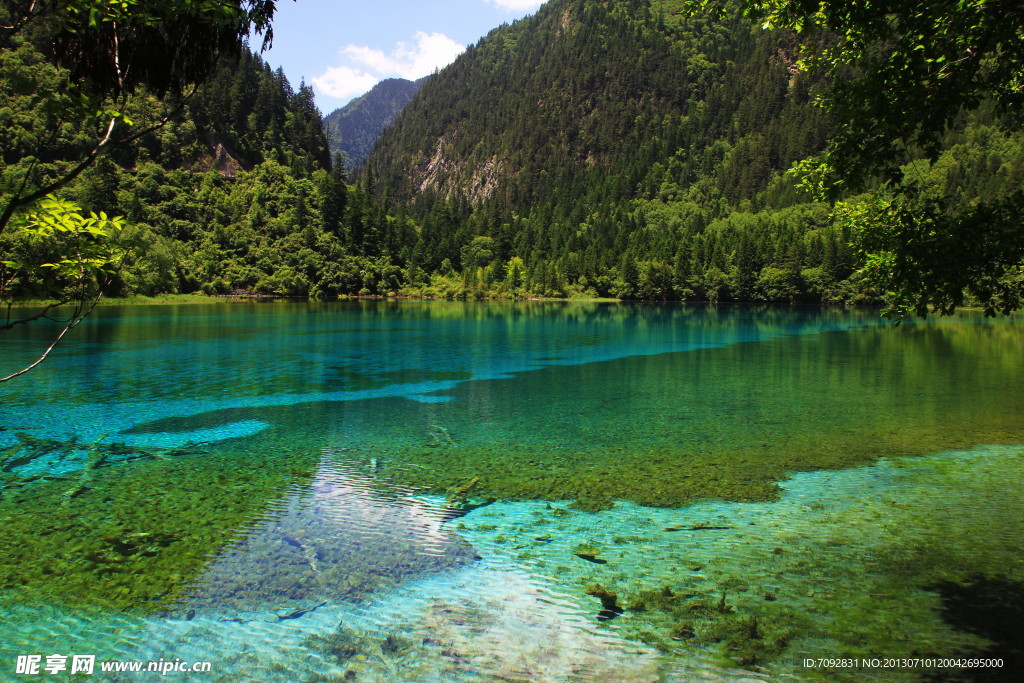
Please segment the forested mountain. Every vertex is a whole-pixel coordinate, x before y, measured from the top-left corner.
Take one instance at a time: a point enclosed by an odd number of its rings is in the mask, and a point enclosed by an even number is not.
[[[429,191],[448,196],[462,193],[477,203],[496,196],[502,208],[518,211],[549,199],[552,188],[575,201],[578,186],[589,185],[591,197],[631,197],[643,181],[660,183],[667,170],[653,165],[676,159],[668,179],[685,186],[715,165],[721,165],[715,191],[730,202],[751,197],[764,187],[771,173],[822,148],[829,129],[819,109],[809,106],[811,84],[792,65],[792,37],[762,31],[737,15],[726,22],[680,14],[675,2],[554,0],[541,8],[537,15],[492,32],[436,77],[381,140],[368,165],[379,185],[404,200]]]
[[[737,11],[690,15],[680,0],[550,0],[534,16],[493,31],[424,86],[419,95],[380,138],[365,167],[379,195],[410,202],[423,230],[410,259],[427,272],[463,272],[456,291],[524,291],[540,295],[593,294],[654,299],[851,301],[877,298],[858,282],[849,228],[833,221],[828,205],[811,203],[781,171],[824,148],[831,131],[830,119],[813,101],[827,83],[817,82],[798,69],[795,35],[763,29]],[[990,159],[978,182],[1005,187],[993,174],[1021,172],[1020,136],[995,128],[991,107],[947,133],[947,149],[971,138],[971,155]],[[951,151],[940,163],[948,172],[917,162],[912,170],[939,192],[965,193],[950,184],[981,169]],[[452,292],[453,283],[436,280],[426,293]]]
[[[830,84],[799,69],[796,35],[764,29],[737,10],[690,14],[683,0],[549,0],[535,15],[496,29],[430,79],[381,135],[354,183],[340,159],[331,159],[321,117],[305,84],[294,92],[286,77],[250,53],[221,66],[192,97],[162,105],[142,94],[135,97],[128,112],[143,135],[137,144],[112,151],[84,172],[63,194],[86,209],[127,218],[121,238],[128,251],[118,279],[107,285],[109,294],[248,291],[286,296],[397,295],[440,297],[606,296],[660,300],[816,302],[880,301],[857,272],[864,265],[854,221],[839,220],[829,204],[815,202],[783,171],[823,150],[833,132],[830,119],[814,100]],[[988,102],[943,131],[942,152],[931,161],[910,148],[906,170],[922,196],[939,198],[946,207],[970,207],[1019,192],[1024,174],[1024,133]],[[52,65],[43,43],[24,42],[3,49],[0,195],[31,174],[71,166],[82,148],[82,131],[62,124],[38,106],[40,92],[57,99],[67,73]],[[0,249],[45,264],[46,250],[3,234]],[[384,82],[381,99],[367,97],[351,111],[385,113],[370,100],[397,103],[405,85]],[[43,295],[29,271],[4,280],[16,296]]]
[[[104,285],[108,295],[190,292],[223,293],[242,291],[273,295],[312,296],[365,293],[398,290],[398,243],[405,241],[388,232],[400,224],[356,187],[349,186],[342,165],[332,165],[321,120],[311,89],[303,84],[295,92],[282,70],[274,71],[256,55],[246,52],[237,60],[225,60],[192,96],[162,105],[144,92],[133,97],[127,110],[140,137],[134,144],[113,146],[63,191],[62,196],[87,210],[126,217],[126,226],[116,237],[127,253],[116,278]],[[71,127],[38,103],[59,98],[66,73],[52,64],[45,39],[21,40],[15,49],[4,50],[0,87],[5,106],[0,109],[0,142],[5,162],[0,179],[0,197],[9,194],[25,180],[35,182],[77,165],[90,140],[87,126]],[[0,254],[31,267],[13,270],[0,261],[5,297],[57,297],[60,293],[47,290],[32,265],[54,260],[48,245],[28,235],[7,232],[0,236]]]
[[[793,37],[761,30],[736,13],[726,21],[682,14],[682,3],[551,0],[534,16],[492,32],[424,86],[419,95],[382,136],[365,166],[380,192],[415,204],[425,223],[419,258],[429,272],[446,260],[461,268],[463,245],[475,235],[503,262],[515,256],[524,262],[526,288],[551,295],[576,290],[624,296],[722,298],[722,281],[732,265],[724,258],[741,246],[734,229],[705,230],[740,207],[747,211],[791,202],[792,190],[778,183],[765,193],[777,173],[822,148],[830,130],[826,116],[811,103],[815,84],[794,68]],[[750,269],[794,246],[791,231],[761,227],[741,232],[764,243],[744,245],[749,253]],[[825,232],[812,237],[823,254],[827,242],[838,278],[847,274],[844,236]],[[802,233],[816,219],[812,208],[801,217]]]
[[[115,201],[102,202],[130,220],[135,247],[116,287],[137,293],[182,292],[230,293],[240,291],[283,296],[335,296],[339,294],[378,293],[378,281],[389,291],[397,290],[398,238],[388,232],[398,225],[358,187],[350,187],[341,161],[332,164],[322,123],[311,89],[303,84],[294,92],[282,70],[274,71],[256,55],[246,53],[239,62],[225,62],[187,104],[182,116],[143,141],[140,159],[118,171],[104,164],[86,174],[84,186],[94,182],[106,168],[109,186],[117,188]],[[222,163],[225,152],[229,155],[228,169]],[[156,153],[144,154],[154,144]]]
[[[332,155],[343,154],[347,170],[352,170],[362,165],[380,134],[387,126],[391,125],[396,117],[418,91],[427,77],[413,81],[397,78],[387,79],[374,86],[370,91],[331,113],[323,119]]]
[[[200,139],[215,149],[217,144],[227,144],[240,155],[246,170],[267,160],[285,163],[301,174],[330,166],[331,158],[324,135],[320,113],[315,104],[312,88],[302,83],[296,93],[281,68],[274,72],[259,56],[245,51],[238,62],[224,61],[213,75],[187,104],[188,117],[195,125]],[[174,160],[163,159],[165,165]]]

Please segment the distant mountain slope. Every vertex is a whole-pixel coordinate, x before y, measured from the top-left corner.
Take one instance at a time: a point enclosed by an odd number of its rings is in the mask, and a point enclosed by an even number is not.
[[[351,169],[362,165],[379,135],[397,116],[419,90],[426,78],[415,81],[400,79],[388,79],[379,83],[367,93],[328,115],[323,122],[328,136],[332,154],[343,153],[346,159],[346,165]]]
[[[562,197],[574,205],[583,197],[628,199],[646,184],[668,181],[686,188],[699,178],[714,176],[716,190],[730,203],[755,196],[775,171],[822,148],[829,128],[821,111],[810,105],[809,82],[792,67],[790,36],[762,31],[737,13],[725,21],[681,14],[681,2],[669,0],[550,0],[534,16],[493,31],[432,79],[380,140],[367,162],[381,189],[388,188],[398,199],[435,191],[446,198],[460,192],[475,203],[494,198],[506,209],[517,212]]]
[[[681,0],[549,0],[533,16],[494,30],[430,80],[378,140],[364,167],[365,180],[379,198],[411,203],[410,213],[423,222],[412,260],[428,273],[492,262],[493,268],[465,286],[482,288],[509,269],[522,267],[526,289],[546,296],[573,292],[646,298],[793,298],[811,291],[799,274],[808,268],[828,268],[829,283],[849,274],[847,237],[824,226],[816,209],[788,213],[782,223],[766,213],[753,222],[739,217],[771,207],[772,212],[801,201],[790,182],[774,180],[793,163],[823,149],[831,128],[827,115],[813,104],[816,83],[795,67],[795,36],[762,30],[726,0],[727,13],[688,14]],[[777,296],[766,284],[761,295],[752,285],[769,264],[799,284]]]

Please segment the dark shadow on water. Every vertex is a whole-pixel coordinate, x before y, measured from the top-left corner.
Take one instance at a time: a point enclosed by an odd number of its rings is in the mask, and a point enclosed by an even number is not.
[[[928,587],[940,594],[942,602],[942,616],[946,623],[958,630],[978,635],[992,642],[990,647],[967,653],[948,656],[985,659],[1003,659],[1003,666],[999,668],[980,668],[944,671],[924,678],[932,682],[981,681],[988,682],[1019,681],[1024,667],[1024,583],[1003,577],[992,577],[977,575],[962,583],[943,581]]]

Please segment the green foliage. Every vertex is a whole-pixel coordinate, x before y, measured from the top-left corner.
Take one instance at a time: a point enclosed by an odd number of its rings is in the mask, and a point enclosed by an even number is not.
[[[1024,214],[1024,192],[1019,191],[1002,199],[961,212],[950,211],[943,201],[910,196],[878,193],[861,201],[838,204],[835,219],[860,232],[858,243],[864,259],[864,271],[871,283],[883,291],[891,310],[896,314],[926,316],[931,309],[947,315],[966,303],[980,304],[988,315],[1007,314],[1021,307],[1024,288],[1024,236],[1019,218]]]
[[[14,36],[2,51],[0,141],[3,200],[19,194],[19,182],[38,189],[74,171],[62,195],[79,206],[123,214],[132,226],[120,231],[120,244],[130,251],[107,293],[207,292],[315,297],[400,295],[445,298],[614,297],[648,300],[889,303],[892,310],[920,313],[977,303],[996,313],[1019,307],[1024,257],[1020,221],[1024,142],[1011,113],[1019,87],[1009,67],[1021,47],[1005,44],[1012,27],[994,26],[986,3],[877,5],[892,15],[880,23],[857,1],[845,15],[836,3],[731,3],[695,13],[693,0],[611,1],[550,0],[533,17],[495,30],[427,83],[379,140],[357,185],[350,185],[342,156],[331,157],[323,123],[305,83],[294,91],[283,73],[249,52],[211,64],[207,80],[187,102],[170,93],[163,103],[141,90],[115,110],[100,107],[84,118],[65,115],[83,102],[65,94],[71,77],[47,56],[49,37]],[[100,124],[138,135],[77,172],[75,165],[103,133]],[[28,294],[27,280],[12,281],[9,296]],[[980,55],[954,60],[951,54],[969,48]],[[936,35],[911,36],[930,21]]]
[[[446,259],[465,275],[446,295],[479,296],[479,281],[464,258],[472,239],[492,237],[496,259],[520,258],[526,267],[525,293],[540,296],[583,294],[643,299],[888,302],[895,311],[950,311],[960,304],[980,304],[990,311],[1009,311],[1019,298],[1018,159],[1020,139],[1003,131],[1017,125],[1011,113],[1019,103],[1020,13],[1014,10],[1002,26],[991,3],[808,3],[799,1],[712,3],[664,0],[632,3],[551,1],[532,18],[497,29],[430,81],[382,138],[367,162],[379,192],[409,200],[422,228],[416,250],[427,273]],[[852,221],[814,198],[850,198],[851,190],[884,187],[900,200],[901,221]],[[491,297],[508,290],[489,287]],[[801,172],[782,176],[794,164]],[[899,263],[897,272],[879,266]]]
[[[142,89],[172,99],[209,74],[223,52],[238,52],[251,31],[268,33],[275,6],[274,0],[175,0],[61,0],[57,2],[13,1],[0,6],[0,52],[6,65],[14,68],[4,87],[15,96],[14,107],[4,109],[0,125],[15,136],[14,144],[4,146],[4,156],[29,163],[2,178],[3,209],[0,213],[0,232],[4,231],[15,214],[71,182],[110,148],[132,146],[148,129],[130,131],[135,123],[128,111],[140,103],[129,97]],[[91,141],[75,149],[67,149],[67,124],[81,128]],[[46,119],[37,120],[25,104],[36,104]],[[62,161],[44,170],[39,162]],[[152,105],[141,109],[154,119]]]
[[[791,183],[774,180],[790,163],[822,148],[829,129],[827,118],[810,103],[815,84],[793,70],[788,36],[762,34],[742,17],[687,16],[681,3],[549,2],[534,17],[493,31],[451,66],[430,79],[379,142],[366,163],[381,193],[412,201],[411,214],[423,224],[415,250],[425,271],[437,270],[445,258],[459,269],[485,265],[465,262],[466,250],[478,237],[492,238],[494,258],[506,265],[515,256],[525,267],[522,296],[614,296],[663,300],[753,298],[755,271],[744,260],[738,288],[731,280],[732,261],[743,231],[724,231],[711,241],[702,234],[708,225],[739,210],[747,213],[770,204],[782,207],[801,201]],[[505,296],[517,288],[488,285],[487,296]],[[467,277],[464,295],[473,296],[473,277]],[[763,246],[766,260],[774,258],[775,247]]]
[[[178,157],[183,146],[202,149],[207,155],[210,147],[223,149],[222,164],[226,158],[239,167],[249,169],[266,160],[273,160],[291,167],[297,175],[307,174],[318,168],[330,168],[331,160],[320,114],[315,105],[312,89],[304,83],[294,92],[282,70],[274,71],[255,54],[245,50],[236,60],[223,59],[188,104],[188,120],[193,126],[181,125],[170,128],[177,139],[170,145],[151,145],[152,155],[164,164],[209,167],[194,155],[190,157]],[[230,171],[222,166],[219,170]]]
[[[332,173],[320,117],[306,85],[293,92],[282,72],[274,72],[256,56],[246,51],[237,62],[221,61],[206,84],[200,87],[186,109],[169,102],[174,112],[163,126],[150,126],[163,107],[155,98],[141,94],[126,104],[141,133],[132,145],[118,147],[67,177],[93,142],[86,123],[64,124],[66,109],[59,106],[69,75],[53,66],[39,49],[21,39],[16,50],[0,51],[5,66],[0,89],[11,95],[0,110],[0,139],[7,164],[0,172],[5,201],[62,178],[64,201],[55,198],[20,209],[20,220],[4,233],[3,258],[10,263],[5,274],[4,297],[62,298],[85,289],[39,264],[52,263],[69,268],[74,263],[101,265],[82,251],[60,252],[85,243],[90,228],[114,226],[121,254],[105,262],[123,264],[116,277],[104,272],[103,289],[108,294],[151,294],[198,291],[221,293],[237,289],[276,295],[333,295],[344,289],[334,258],[343,251],[347,223],[354,218],[375,226],[383,220],[379,210],[368,218],[365,203],[349,207],[343,169]],[[78,243],[55,229],[76,214],[81,217]],[[90,219],[80,206],[124,214],[125,219]],[[70,207],[59,219],[46,219],[55,201]],[[96,291],[98,279],[85,272],[84,280]],[[24,226],[36,224],[43,227],[30,233]]]
[[[81,207],[51,195],[37,204],[33,210],[19,217],[12,239],[5,240],[4,259],[0,261],[0,301],[9,305],[13,293],[66,301],[73,295],[77,298],[85,298],[98,289],[103,280],[113,275],[124,256],[124,252],[118,245],[117,239],[123,227],[123,219],[119,217],[110,218],[104,212],[83,214]]]
[[[169,2],[152,0],[62,0],[58,2],[31,2],[14,0],[0,6],[0,57],[5,65],[2,89],[10,98],[0,112],[4,160],[15,167],[0,175],[0,234],[19,213],[38,211],[32,207],[45,197],[66,187],[110,148],[130,145],[152,127],[136,133],[126,132],[135,125],[128,112],[140,103],[128,97],[144,87],[160,96],[179,95],[186,86],[207,76],[222,52],[239,49],[250,31],[268,32],[275,4],[274,0],[193,0]],[[143,105],[142,110],[152,115],[151,107]]]
[[[465,268],[471,269],[480,268],[488,265],[492,260],[494,256],[494,242],[493,238],[485,236],[477,236],[467,245],[462,249],[462,262]]]
[[[271,40],[270,23],[274,15],[276,0],[60,0],[48,3],[10,2],[10,13],[16,24],[37,20],[49,27],[54,54],[59,64],[71,72],[72,80],[94,96],[120,98],[144,87],[160,96],[181,91],[193,83],[202,81],[215,65],[221,52],[235,51],[251,32],[265,34],[265,45]]]
[[[753,0],[742,3],[747,13],[770,27],[788,28],[801,34],[802,67],[825,74],[831,84],[821,102],[839,124],[820,162],[805,164],[801,170],[815,176],[812,185],[835,198],[846,189],[875,191],[873,199],[838,206],[835,220],[857,234],[867,284],[884,291],[892,313],[926,315],[931,309],[946,315],[965,303],[980,303],[988,314],[1007,313],[1021,307],[1024,242],[1021,231],[1022,203],[1019,170],[1010,185],[1003,169],[982,168],[980,176],[997,181],[992,188],[976,188],[967,194],[957,183],[925,178],[920,167],[939,162],[949,147],[950,132],[961,128],[967,112],[993,119],[1004,128],[1018,130],[1024,108],[1024,10],[1016,4],[974,0],[957,2],[852,0],[817,2],[802,0]],[[999,116],[988,113],[994,104]]]
[[[1016,5],[982,0],[937,3],[932,0],[849,0],[821,2],[802,0],[761,0],[742,3],[747,12],[768,26],[790,29],[801,34],[802,67],[828,72],[832,83],[822,102],[842,124],[830,140],[829,157],[842,179],[862,185],[878,174],[890,183],[902,182],[901,166],[907,162],[907,146],[919,147],[932,161],[942,153],[946,131],[963,110],[973,110],[989,97],[1010,110],[1018,111],[1024,100],[1021,66],[1024,62],[1024,10]]]

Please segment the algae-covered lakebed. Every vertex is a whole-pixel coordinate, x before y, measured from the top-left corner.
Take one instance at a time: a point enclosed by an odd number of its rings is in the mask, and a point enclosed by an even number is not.
[[[1015,318],[993,321],[972,315],[892,326],[871,311],[566,303],[357,303],[104,307],[78,329],[74,339],[21,383],[7,383],[0,412],[0,589],[4,658],[85,649],[103,659],[211,661],[213,680],[548,680],[672,680],[797,677],[827,680],[999,680],[1020,667],[1024,411],[1024,332]],[[1004,666],[973,670],[925,667],[863,671],[804,666],[805,659],[840,658],[1001,658]],[[29,358],[49,330],[37,325],[4,340],[4,358]]]

